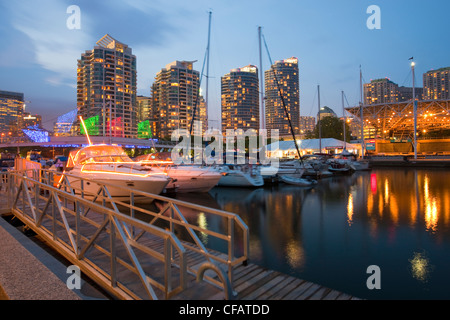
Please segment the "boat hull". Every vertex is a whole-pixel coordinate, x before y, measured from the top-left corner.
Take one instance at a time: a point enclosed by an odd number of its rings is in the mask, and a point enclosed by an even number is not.
[[[218,184],[222,176],[218,173],[209,175],[202,174],[197,176],[177,174],[171,175],[169,172],[169,176],[173,179],[167,186],[167,189],[174,189],[178,193],[199,192],[200,193],[208,192],[214,187]]]
[[[164,178],[138,179],[121,179],[90,177],[84,173],[82,177],[90,180],[83,180],[83,189],[82,186],[81,180],[76,177],[72,177],[68,176],[68,179],[72,187],[76,189],[76,194],[81,194],[81,189],[85,194],[85,198],[92,199],[96,196],[102,183],[106,184],[108,192],[114,200],[122,201],[126,202],[130,201],[130,193],[131,189],[157,195],[161,194],[169,183],[169,179]],[[148,202],[152,202],[151,198],[141,195],[134,195],[134,200],[141,202],[143,201]]]
[[[219,182],[219,186],[240,187],[260,187],[264,185],[264,181],[261,175],[257,175],[253,177],[250,175],[238,172],[236,173],[229,173],[221,178]]]
[[[279,176],[280,180],[287,184],[299,186],[312,186],[316,184],[317,182],[318,181],[312,180],[310,180],[302,178],[299,178],[287,176],[280,175],[282,176]]]

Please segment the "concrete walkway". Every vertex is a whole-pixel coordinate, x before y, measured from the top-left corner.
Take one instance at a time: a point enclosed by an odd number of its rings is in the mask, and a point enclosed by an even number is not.
[[[104,297],[88,284],[83,281],[81,290],[70,290],[65,283],[70,275],[66,273],[67,267],[61,262],[47,252],[0,216],[0,299],[19,300],[81,300],[104,299]]]

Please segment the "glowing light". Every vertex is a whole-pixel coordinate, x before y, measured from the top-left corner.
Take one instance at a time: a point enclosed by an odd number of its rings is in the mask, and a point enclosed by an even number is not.
[[[65,134],[70,133],[73,124],[76,118],[77,114],[77,109],[75,109],[61,116],[59,116],[55,125],[55,133],[61,134]]]
[[[431,196],[429,190],[429,179],[427,175],[425,175],[424,189],[425,207],[425,215],[424,220],[425,218],[426,229],[434,233],[437,229],[438,221],[438,204],[436,198]]]
[[[209,228],[208,227],[208,223],[205,214],[202,212],[200,212],[200,214],[198,216],[197,222],[200,228],[205,229]],[[200,234],[202,239],[202,243],[207,244],[208,242],[208,234],[203,232],[200,232]]]
[[[106,129],[111,136],[116,137],[121,137],[123,134],[123,128],[122,117],[119,117],[113,120],[107,121],[107,127]]]
[[[371,174],[370,178],[371,180],[371,188],[372,194],[375,194],[377,191],[377,183],[376,174]]]
[[[152,133],[149,119],[138,124],[138,139],[148,139],[152,138]]]
[[[303,249],[301,245],[302,244],[297,241],[293,239],[289,240],[286,246],[287,260],[288,264],[293,268],[299,268],[303,266],[305,261],[305,254]]]
[[[88,129],[87,131],[85,123],[82,117],[80,116],[79,118],[81,122],[82,128],[84,129],[84,133],[85,133],[89,143],[89,145],[92,145],[92,143],[89,136]]]
[[[50,139],[47,131],[43,130],[32,130],[22,129],[22,130],[26,136],[27,136],[34,142],[41,143],[50,142]]]
[[[410,269],[413,277],[418,280],[424,282],[426,282],[429,277],[432,267],[429,262],[429,259],[423,254],[419,253],[415,253],[412,259],[408,260],[411,264],[411,268]]]
[[[99,115],[96,115],[96,116],[89,118],[83,121],[84,122],[84,126],[83,123],[80,128],[81,134],[83,135],[87,133],[87,135],[99,135],[99,127],[98,129],[99,121]]]
[[[353,213],[354,215],[353,208],[353,197],[352,193],[350,193],[348,199],[347,211],[347,215],[348,219],[347,220],[349,225],[351,226],[353,222]]]

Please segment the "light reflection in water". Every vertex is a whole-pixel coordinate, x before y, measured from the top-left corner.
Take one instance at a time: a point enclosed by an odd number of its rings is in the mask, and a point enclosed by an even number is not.
[[[350,227],[352,225],[353,215],[354,214],[353,209],[353,194],[351,193],[350,192],[348,198],[347,211],[347,215],[348,219],[347,220]]]
[[[390,197],[389,188],[389,182],[387,178],[386,178],[384,182],[384,203],[387,204],[389,203],[389,195]]]
[[[426,282],[428,279],[432,270],[429,260],[426,256],[425,254],[415,252],[413,258],[409,260],[410,264],[411,264],[410,269],[413,277],[418,280],[422,282]]]
[[[430,194],[429,179],[428,175],[425,175],[424,184],[424,190],[425,212],[425,217],[426,229],[432,232],[436,232],[437,228],[438,218],[438,206],[436,197]]]
[[[291,268],[296,269],[303,267],[305,261],[304,252],[303,246],[297,241],[293,240],[289,240],[286,246],[287,261]]]
[[[318,185],[310,189],[282,185],[254,190],[249,189],[215,188],[210,192],[220,208],[239,214],[250,229],[250,260],[275,270],[296,275],[303,279],[312,281],[342,291],[347,291],[363,298],[372,294],[377,298],[427,298],[431,291],[438,298],[443,297],[450,298],[447,286],[433,281],[433,285],[439,287],[423,293],[422,288],[414,287],[417,280],[424,282],[432,276],[449,282],[450,278],[447,274],[436,275],[450,263],[450,189],[446,187],[450,172],[442,170],[384,169],[366,173],[357,173],[352,176],[319,180]],[[372,263],[389,268],[383,275],[383,283],[388,283],[379,294],[362,290],[358,292],[354,287],[362,287],[355,275],[355,269],[364,270]],[[439,268],[433,269],[424,253],[411,253],[426,248]],[[325,275],[335,273],[340,275],[331,279]],[[406,272],[405,264],[410,272]]]
[[[204,229],[208,229],[208,223],[205,214],[202,212],[200,212],[197,219],[198,226]],[[206,244],[208,243],[208,234],[207,234],[204,232],[200,232],[200,236],[203,243]]]
[[[376,194],[377,190],[377,178],[376,174],[372,173],[374,174],[371,174],[370,179],[371,177],[371,188],[372,194]]]

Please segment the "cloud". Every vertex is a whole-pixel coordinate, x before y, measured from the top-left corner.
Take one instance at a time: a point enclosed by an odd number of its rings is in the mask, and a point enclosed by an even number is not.
[[[84,48],[94,40],[88,33],[85,25],[79,30],[71,30],[67,28],[66,22],[70,15],[66,12],[68,5],[66,6],[62,1],[51,0],[31,1],[23,0],[21,1],[11,1],[4,5],[9,11],[9,15],[13,28],[27,36],[34,51],[34,62],[41,66],[41,67],[54,73],[50,78],[44,79],[49,83],[55,85],[68,85],[72,86],[76,81],[76,62]]]
[[[132,49],[141,48],[137,51],[155,54],[154,49],[164,50],[175,36],[179,38],[182,30],[180,19],[173,19],[174,15],[161,2],[155,1],[128,0],[122,1],[114,0],[108,1],[107,6],[104,1],[68,0],[42,0],[38,1],[26,0],[8,2],[3,5],[8,12],[8,16],[15,31],[24,35],[29,39],[28,49],[33,55],[34,62],[45,70],[51,71],[52,75],[45,78],[46,82],[54,86],[67,86],[74,87],[76,83],[76,75],[77,61],[84,51],[92,49],[100,38],[107,33],[119,41],[128,44]],[[75,4],[80,8],[81,16],[81,28],[72,30],[67,27],[66,23],[73,13],[67,13],[68,7]],[[176,9],[176,16],[186,18],[189,14],[182,9]],[[141,57],[137,60],[142,62],[149,59]],[[7,60],[13,62],[18,59],[11,58]],[[147,78],[148,83],[149,76],[145,76],[140,79]]]

